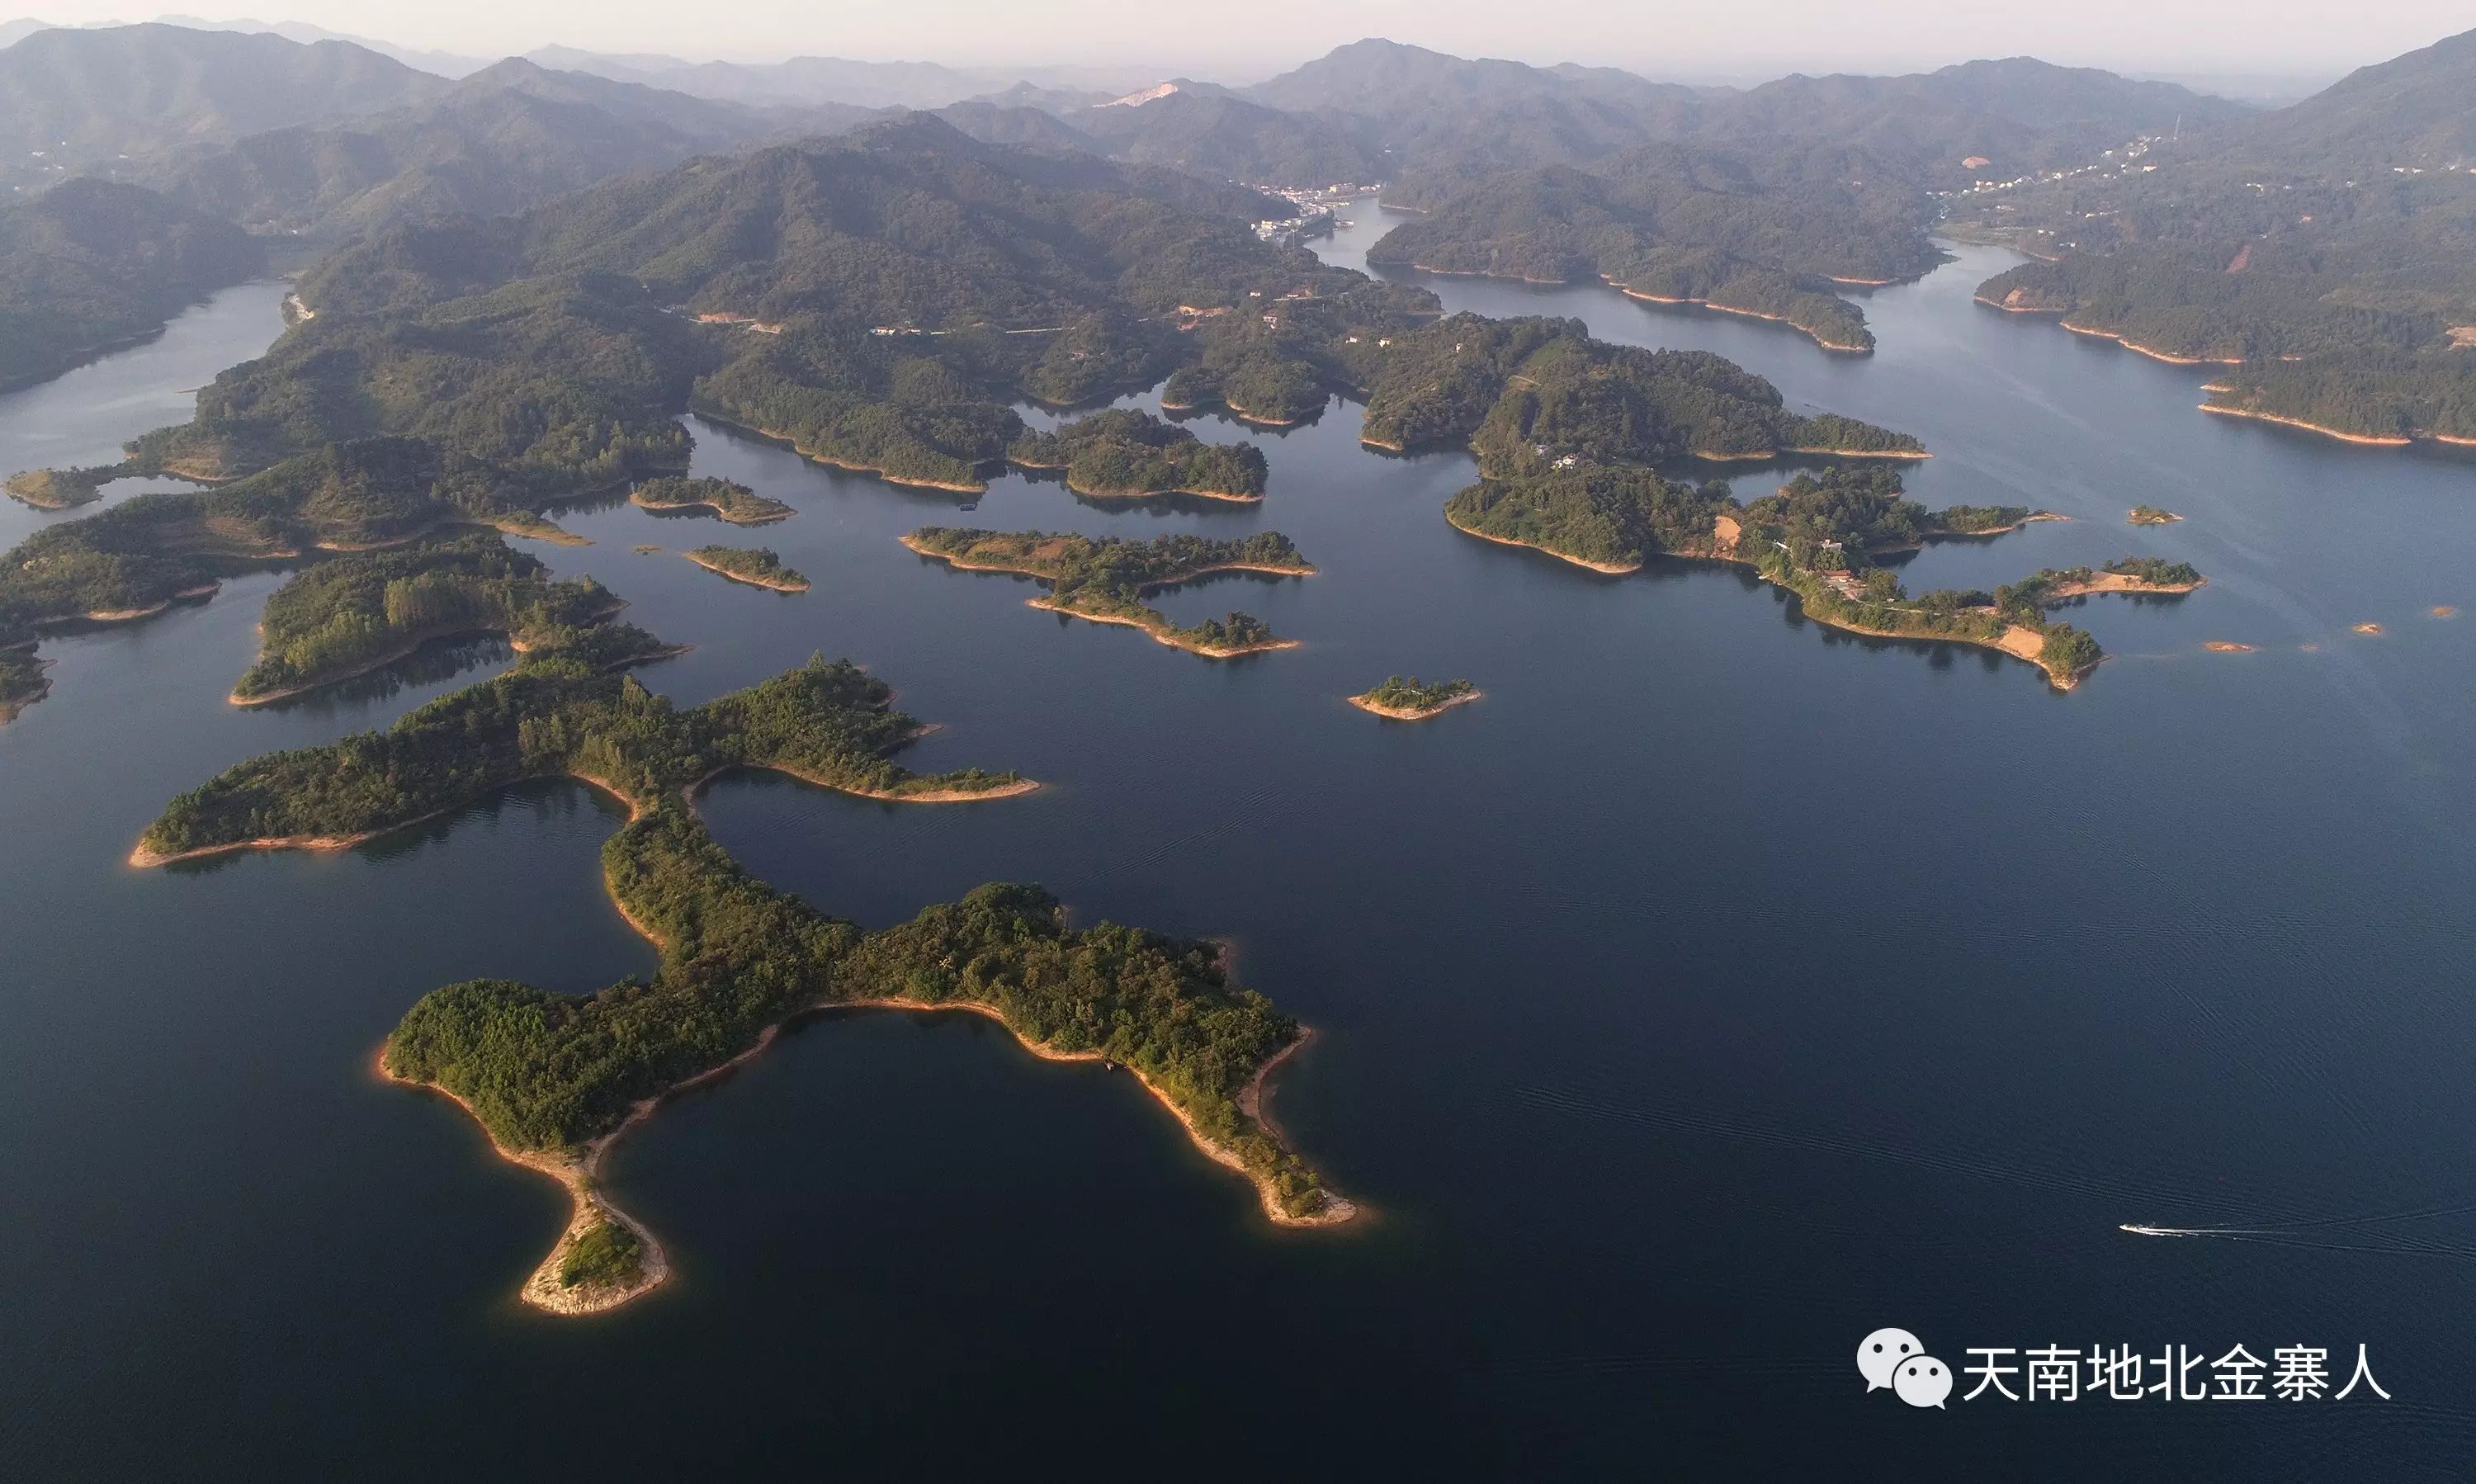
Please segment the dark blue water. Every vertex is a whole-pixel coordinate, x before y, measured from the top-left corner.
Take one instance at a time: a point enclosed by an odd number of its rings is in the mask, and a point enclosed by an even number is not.
[[[666,1239],[680,1281],[602,1321],[547,1320],[511,1297],[564,1218],[555,1187],[499,1162],[449,1105],[373,1083],[367,1058],[406,1005],[441,981],[490,973],[582,991],[653,962],[601,895],[595,854],[614,819],[581,788],[544,785],[342,857],[272,856],[143,875],[119,861],[164,799],[244,756],[375,725],[507,662],[480,645],[296,708],[226,706],[272,574],[144,626],[50,642],[56,694],[0,731],[0,1363],[12,1379],[4,1454],[30,1475],[663,1475],[697,1470],[928,1477],[960,1471],[1466,1477],[2463,1476],[2476,1438],[2464,1315],[2476,1275],[2471,700],[2476,613],[2476,465],[2347,450],[2197,414],[2198,376],[1971,307],[1968,290],[2004,260],[1975,251],[1921,283],[1869,298],[1880,353],[1842,360],[1775,327],[1457,278],[1434,284],[1455,308],[1584,315],[1606,337],[1721,350],[1807,402],[1917,432],[1940,455],[1910,481],[1928,503],[2037,504],[2076,519],[1918,556],[1910,585],[1979,584],[2136,551],[2196,562],[2214,581],[2180,604],[2099,599],[2074,614],[2117,657],[2069,697],[2016,660],[1835,634],[1732,570],[1677,564],[1613,581],[1456,534],[1438,514],[1470,461],[1364,453],[1348,405],[1282,436],[1250,431],[1274,466],[1262,506],[1105,506],[1009,476],[968,512],[696,423],[698,472],[732,475],[801,510],[759,535],[816,584],[798,598],[726,583],[675,555],[728,530],[621,507],[562,517],[596,545],[535,550],[631,599],[633,620],[696,649],[642,677],[692,704],[825,652],[870,663],[937,732],[915,765],[1016,767],[1054,786],[988,806],[894,808],[758,776],[725,781],[705,805],[718,836],[755,871],[830,911],[880,925],[993,878],[1046,881],[1079,916],[1235,939],[1242,977],[1325,1033],[1279,1084],[1281,1123],[1372,1221],[1341,1232],[1282,1233],[1126,1078],[1027,1058],[991,1026],[880,1014],[826,1019],[619,1147],[611,1187]],[[1181,620],[1244,606],[1306,647],[1224,665],[1023,606],[1028,584],[933,565],[893,544],[915,524],[1291,534],[1323,571],[1301,581],[1222,581],[1164,602]],[[1940,1416],[1865,1393],[1849,1356],[1889,1323],[1961,1365],[1968,1347],[2328,1348],[2342,1383],[2363,1342],[2391,1403],[1959,1402]],[[0,464],[73,419],[100,454],[202,380],[172,350],[211,340],[209,370],[272,336],[275,297],[240,290],[85,377],[124,421],[49,387],[0,402]],[[1475,679],[1487,699],[1419,727],[1379,724],[1341,699],[1394,671]],[[2266,1228],[2261,1240],[2140,1238],[2124,1223]],[[1373,213],[1326,251],[1350,261],[1383,227]],[[2137,502],[2191,517],[2160,531],[2121,524]]]

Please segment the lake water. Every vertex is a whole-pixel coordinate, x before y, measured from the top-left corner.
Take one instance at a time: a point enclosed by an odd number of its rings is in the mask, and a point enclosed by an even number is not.
[[[1867,301],[1881,352],[1836,359],[1776,326],[1463,278],[1431,281],[1452,308],[1579,315],[1607,338],[1720,350],[1811,404],[1918,433],[1939,456],[1910,473],[1921,500],[2049,507],[2075,519],[1919,556],[1910,586],[1978,585],[2135,552],[2194,561],[2213,582],[2180,603],[2098,599],[2072,613],[2117,656],[2069,697],[1999,655],[1837,635],[1732,569],[1670,563],[1616,580],[1456,534],[1439,515],[1471,461],[1362,452],[1350,406],[1277,436],[1203,417],[1207,437],[1253,436],[1273,461],[1263,504],[1102,506],[1008,475],[971,512],[695,422],[696,472],[734,476],[801,512],[757,533],[618,506],[561,517],[594,546],[532,550],[631,599],[631,618],[695,650],[640,675],[688,704],[824,654],[865,661],[939,730],[913,765],[1016,768],[1053,785],[1023,800],[954,808],[879,806],[764,776],[725,780],[704,804],[716,834],[754,871],[833,913],[883,925],[990,878],[1043,880],[1077,914],[1235,940],[1242,977],[1324,1034],[1280,1079],[1275,1109],[1297,1145],[1373,1218],[1341,1232],[1282,1232],[1126,1076],[1033,1060],[982,1022],[871,1013],[825,1019],[620,1145],[608,1183],[667,1243],[679,1279],[644,1302],[590,1323],[545,1319],[512,1297],[565,1218],[556,1187],[499,1161],[449,1104],[376,1084],[368,1058],[408,1004],[440,982],[491,974],[581,992],[655,964],[600,890],[611,809],[578,786],[536,786],[355,852],[136,873],[121,857],[168,797],[250,755],[375,726],[508,662],[479,644],[290,708],[230,708],[272,573],[145,625],[47,640],[56,692],[0,733],[0,1336],[10,1472],[37,1477],[779,1472],[1422,1477],[2462,1476],[2476,1447],[2476,1366],[2459,1323],[2476,1285],[2476,463],[2347,449],[2194,412],[2201,376],[1969,304],[2001,255],[1967,249],[1955,264]],[[1028,583],[946,570],[894,544],[916,524],[1115,532],[1285,531],[1323,570],[1307,581],[1223,580],[1163,602],[1181,621],[1244,606],[1306,647],[1224,665],[1023,606]],[[1970,1347],[2325,1348],[2342,1385],[2362,1343],[2391,1402],[1954,1401],[1935,1419],[1864,1389],[1849,1357],[1884,1324],[1961,1367]],[[0,403],[0,466],[101,457],[277,333],[276,286],[225,293],[151,344]],[[1391,672],[1474,679],[1487,699],[1419,727],[1380,723],[1342,700]],[[794,598],[724,582],[675,554],[710,540],[771,544],[816,585]],[[1325,254],[1353,264],[1387,223],[1365,208]],[[2122,1224],[2253,1228],[2246,1239],[2144,1239]],[[2189,517],[2157,531],[2122,523],[2141,502]],[[6,505],[0,540],[54,519]]]

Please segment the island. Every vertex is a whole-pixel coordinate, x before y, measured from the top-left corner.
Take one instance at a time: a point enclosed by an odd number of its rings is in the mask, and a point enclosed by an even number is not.
[[[810,584],[806,577],[782,564],[775,552],[767,548],[736,548],[710,544],[681,553],[688,560],[731,581],[784,593],[808,592]]]
[[[658,1285],[670,1270],[650,1231],[612,1203],[597,1178],[611,1144],[674,1094],[763,1051],[790,1020],[822,1011],[880,1007],[979,1014],[999,1021],[1035,1054],[1124,1067],[1175,1114],[1203,1150],[1251,1180],[1267,1216],[1284,1224],[1333,1225],[1356,1214],[1260,1118],[1263,1080],[1306,1033],[1261,995],[1231,983],[1221,949],[1108,924],[1070,928],[1059,902],[1035,885],[991,884],[880,931],[830,917],[750,876],[706,831],[692,804],[704,782],[732,769],[767,769],[866,798],[919,804],[997,799],[1036,786],[1009,773],[911,774],[891,756],[925,729],[891,706],[891,688],[848,662],[820,658],[749,689],[681,709],[639,684],[554,648],[530,654],[514,670],[422,705],[386,730],[247,761],[170,803],[131,857],[138,867],[239,850],[340,848],[461,807],[528,779],[573,777],[615,797],[630,815],[603,850],[604,878],[618,911],[660,952],[660,970],[581,997],[491,977],[438,988],[409,1009],[379,1053],[384,1076],[455,1100],[507,1157],[557,1178],[571,1194],[571,1222],[523,1290],[526,1300],[565,1315],[608,1309]]]
[[[479,533],[421,546],[343,556],[300,570],[268,599],[260,623],[260,657],[235,685],[229,699],[241,706],[270,704],[383,668],[433,640],[477,633],[502,633],[518,652],[538,647],[588,648],[604,665],[630,665],[678,653],[632,625],[618,625],[589,635],[581,631],[603,624],[626,606],[592,579],[553,582],[539,559],[511,550],[495,533]]]
[[[1801,474],[1772,494],[1740,506],[1722,480],[1693,486],[1635,465],[1558,466],[1516,459],[1510,478],[1485,480],[1455,494],[1445,508],[1449,524],[1491,542],[1528,547],[1610,576],[1637,571],[1654,555],[1727,561],[1750,567],[1765,580],[1796,593],[1806,615],[1832,627],[1873,636],[1936,640],[1988,647],[2038,665],[2056,690],[2071,690],[2104,656],[2094,638],[2072,625],[2049,620],[2047,608],[2096,592],[2184,594],[2204,584],[2190,565],[2131,556],[2094,569],[2049,570],[1993,592],[1944,589],[1913,597],[1876,558],[1945,535],[1984,535],[2023,526],[2040,513],[2014,507],[1957,507],[1936,512],[1905,498],[1898,472],[1883,466],[1831,466],[1819,475]]]
[[[640,482],[631,493],[631,503],[650,510],[673,512],[708,508],[724,521],[735,525],[759,525],[784,520],[796,512],[791,506],[756,494],[747,486],[726,479],[665,476]]]
[[[2185,518],[2177,513],[2155,507],[2143,505],[2133,507],[2128,516],[2128,523],[2135,526],[2158,526],[2181,522]]]
[[[1252,503],[1263,498],[1268,467],[1264,455],[1251,444],[1207,445],[1192,433],[1137,409],[1114,409],[1096,413],[1049,432],[1028,432],[1007,449],[1007,461],[1027,469],[1062,472],[1069,490],[1094,498],[1136,498],[1178,492],[1217,500]]]
[[[1180,534],[1137,541],[1113,536],[1095,539],[1076,534],[929,527],[901,538],[908,549],[964,571],[1005,573],[1033,578],[1049,584],[1050,591],[1028,605],[1099,623],[1133,626],[1162,644],[1215,659],[1297,647],[1299,640],[1278,638],[1262,621],[1241,611],[1181,629],[1142,600],[1151,593],[1222,572],[1248,572],[1285,577],[1310,576],[1317,570],[1281,532],[1268,532],[1238,540],[1219,540]]]
[[[1434,683],[1423,683],[1417,677],[1393,676],[1368,691],[1347,698],[1350,705],[1391,720],[1421,721],[1433,718],[1453,707],[1478,700],[1482,693],[1467,678]]]

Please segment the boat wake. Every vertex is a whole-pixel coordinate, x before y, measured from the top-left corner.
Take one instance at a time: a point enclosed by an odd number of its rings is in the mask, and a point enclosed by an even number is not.
[[[2391,1224],[2463,1215],[2476,1210],[2476,1201],[2362,1216],[2351,1215],[2249,1225],[2170,1226],[2140,1223],[2122,1223],[2117,1229],[2132,1235],[2166,1238],[2216,1238],[2323,1250],[2431,1256],[2476,1261],[2476,1248],[2420,1240],[2407,1234],[2366,1230]],[[2332,1240],[2351,1236],[2387,1238],[2377,1242]]]

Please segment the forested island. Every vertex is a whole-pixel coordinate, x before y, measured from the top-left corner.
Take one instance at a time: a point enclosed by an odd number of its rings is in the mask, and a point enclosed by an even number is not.
[[[1275,1221],[1323,1225],[1354,1214],[1252,1114],[1263,1075],[1303,1033],[1261,996],[1229,983],[1219,950],[1108,925],[1071,929],[1057,902],[1035,886],[993,884],[880,932],[830,918],[752,878],[706,832],[689,801],[703,781],[730,768],[767,768],[864,797],[921,803],[997,798],[1033,786],[1011,774],[912,775],[890,758],[922,726],[890,706],[891,689],[846,661],[810,663],[747,690],[686,709],[561,650],[541,650],[506,674],[418,707],[385,730],[248,761],[172,802],[132,855],[139,866],[238,849],[338,848],[463,805],[531,778],[576,777],[615,796],[631,814],[602,853],[607,885],[623,915],[661,951],[660,972],[585,996],[557,995],[509,980],[481,979],[436,989],[409,1010],[381,1053],[386,1076],[441,1091],[468,1109],[504,1154],[561,1179],[575,1202],[569,1226],[526,1288],[527,1299],[568,1314],[609,1307],[652,1287],[668,1269],[648,1234],[595,1189],[608,1144],[670,1092],[760,1050],[790,1017],[848,1005],[965,1010],[997,1018],[1039,1055],[1097,1059],[1132,1070],[1215,1158],[1248,1175]]]
[[[1606,466],[1524,472],[1473,484],[1451,497],[1445,513],[1454,527],[1489,540],[1532,548],[1611,575],[1636,571],[1656,555],[1729,560],[1750,566],[1768,580],[1797,593],[1807,616],[1838,628],[1879,636],[1950,640],[1993,648],[2039,665],[2055,688],[2067,691],[2103,657],[2093,637],[2045,614],[2052,605],[2095,592],[2183,593],[2202,585],[2202,577],[2189,566],[2129,556],[2102,571],[2045,572],[1996,592],[1939,590],[1913,597],[1875,556],[1912,548],[1939,534],[1980,534],[2016,529],[2037,513],[2015,507],[1957,507],[1935,512],[1905,498],[1897,470],[1877,466],[1834,466],[1818,475],[1800,474],[1777,491],[1741,506],[1721,480],[1690,486],[1640,467]]]
[[[726,522],[736,525],[767,524],[784,519],[795,513],[791,506],[758,495],[742,483],[719,478],[660,477],[639,482],[630,495],[631,503],[648,509],[672,512],[706,508]]]
[[[2160,507],[2143,505],[2133,507],[2128,516],[2128,523],[2135,526],[2160,526],[2181,522],[2185,518],[2177,513]]]
[[[515,649],[566,648],[609,666],[640,662],[675,652],[631,624],[586,634],[625,606],[592,579],[554,582],[538,559],[511,550],[496,534],[479,533],[416,547],[345,556],[305,568],[268,598],[260,625],[262,654],[231,692],[235,705],[264,705],[382,668],[433,639],[480,632],[503,633]]]
[[[933,527],[917,530],[902,539],[909,549],[965,571],[1010,573],[1048,582],[1051,591],[1029,605],[1097,622],[1136,627],[1160,643],[1216,659],[1298,646],[1298,640],[1277,638],[1262,621],[1240,611],[1182,629],[1143,601],[1150,593],[1221,572],[1250,572],[1287,577],[1308,576],[1316,572],[1286,536],[1271,531],[1234,541],[1177,534],[1143,541],[1039,532],[1015,532]]]
[[[1268,466],[1262,452],[1250,443],[1207,445],[1192,433],[1138,409],[1113,409],[1088,415],[1050,432],[1028,432],[1008,447],[1006,460],[1023,468],[1062,472],[1069,488],[1078,494],[1106,498],[1132,498],[1177,492],[1221,500],[1253,502],[1263,498]]]
[[[709,544],[681,554],[690,561],[732,581],[783,593],[799,593],[808,591],[811,584],[805,576],[781,563],[777,554],[769,548],[737,548]]]
[[[1416,677],[1394,676],[1368,691],[1347,698],[1352,705],[1392,720],[1416,721],[1430,719],[1454,706],[1476,701],[1482,693],[1467,678],[1433,683],[1423,682]]]

